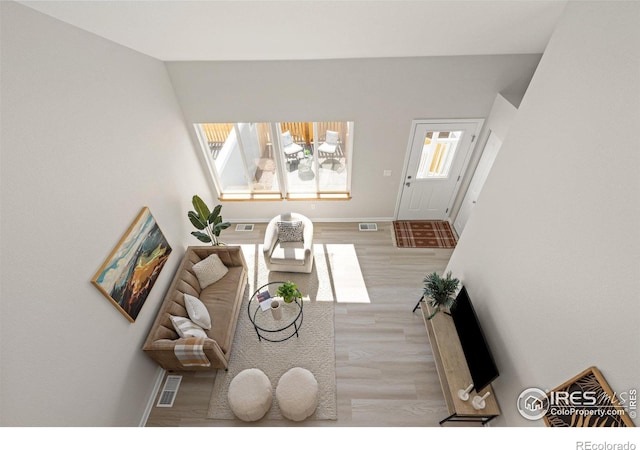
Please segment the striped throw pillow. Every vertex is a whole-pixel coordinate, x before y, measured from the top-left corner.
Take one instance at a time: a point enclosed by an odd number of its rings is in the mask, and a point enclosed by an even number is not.
[[[202,337],[206,338],[207,336],[204,330],[199,326],[194,323],[189,319],[182,317],[170,315],[170,318],[175,330],[181,338],[192,337]]]

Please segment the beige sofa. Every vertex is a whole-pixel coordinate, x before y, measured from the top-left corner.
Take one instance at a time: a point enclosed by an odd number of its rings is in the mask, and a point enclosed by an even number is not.
[[[188,248],[161,305],[158,315],[143,346],[143,350],[163,368],[167,370],[183,371],[227,369],[234,335],[244,293],[247,283],[247,266],[240,247],[232,246],[199,246]],[[204,343],[203,350],[211,366],[183,366],[174,352],[175,345],[186,342],[175,331],[169,315],[188,317],[184,302],[184,293],[197,297],[204,303],[211,317],[212,325],[211,330],[206,330],[207,337]],[[215,253],[229,270],[223,278],[201,290],[198,280],[192,269],[193,265]]]

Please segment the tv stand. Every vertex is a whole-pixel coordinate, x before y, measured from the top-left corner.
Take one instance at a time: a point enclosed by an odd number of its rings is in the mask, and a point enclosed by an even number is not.
[[[430,306],[423,300],[419,304],[433,352],[437,371],[447,407],[450,415],[438,423],[441,425],[446,422],[476,422],[484,425],[501,414],[491,384],[478,393],[474,388],[469,394],[469,400],[463,401],[458,396],[458,390],[467,388],[472,382],[471,377],[464,354],[452,317],[447,314],[438,313],[431,320],[427,320],[432,311]],[[482,396],[489,391],[490,395],[485,400],[485,408],[477,411],[472,404],[472,400],[477,395]]]

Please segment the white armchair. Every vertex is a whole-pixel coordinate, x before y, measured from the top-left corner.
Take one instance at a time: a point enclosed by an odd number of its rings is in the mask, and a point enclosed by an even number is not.
[[[339,138],[339,133],[335,131],[327,130],[325,140],[318,148],[319,152],[330,155],[331,156],[335,155],[337,151],[340,147]]]
[[[313,224],[309,218],[297,213],[288,213],[276,216],[269,223],[266,230],[263,251],[266,266],[269,271],[288,272],[311,273],[313,265]],[[302,227],[301,236],[291,237],[285,230],[297,230],[292,234],[295,236],[299,230],[299,222]],[[285,224],[279,226],[280,221]]]
[[[281,141],[284,153],[287,160],[296,160],[299,153],[303,152],[304,148],[300,145],[294,142],[292,137],[290,131],[286,131],[281,134]]]

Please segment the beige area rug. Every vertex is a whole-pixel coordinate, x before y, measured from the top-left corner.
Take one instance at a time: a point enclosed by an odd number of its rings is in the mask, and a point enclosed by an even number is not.
[[[306,420],[337,420],[334,335],[334,304],[331,294],[331,288],[321,281],[324,262],[321,257],[311,274],[301,274],[268,272],[264,264],[259,246],[243,245],[243,250],[249,269],[249,285],[246,291],[234,339],[229,369],[227,372],[219,370],[216,375],[207,417],[211,419],[236,419],[228,404],[227,395],[230,382],[240,371],[250,368],[257,368],[263,371],[271,381],[274,394],[272,407],[262,420],[283,419],[274,393],[279,379],[291,367],[303,367],[312,372],[318,381],[319,391],[319,402],[315,413]],[[298,336],[282,342],[259,341],[247,312],[247,303],[256,288],[273,281],[294,281],[304,295],[303,320]],[[268,310],[263,314],[271,314]]]

